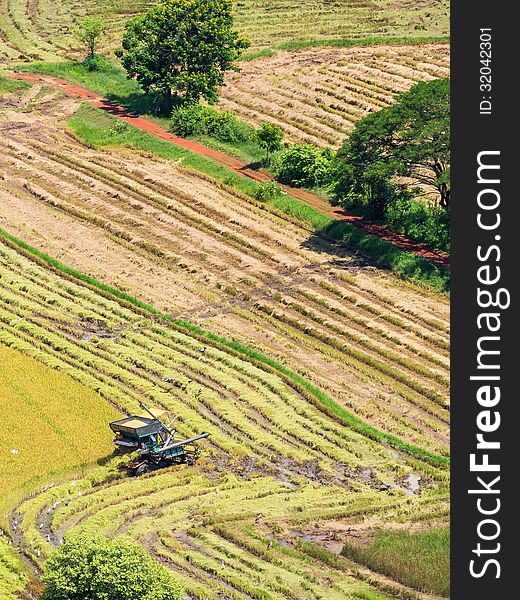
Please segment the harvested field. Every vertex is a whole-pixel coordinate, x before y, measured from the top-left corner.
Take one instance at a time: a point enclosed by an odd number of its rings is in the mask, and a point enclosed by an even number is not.
[[[251,39],[254,50],[297,40],[357,39],[370,36],[387,37],[447,35],[449,28],[449,3],[445,0],[423,0],[419,2],[388,0],[355,0],[351,2],[332,2],[325,0],[243,0],[234,4],[238,28]],[[0,26],[0,62],[27,60],[52,60],[60,56],[71,55],[80,56],[81,52],[74,34],[79,19],[87,14],[101,16],[107,24],[109,33],[104,40],[104,50],[109,53],[119,44],[124,23],[128,20],[154,4],[151,0],[113,0],[109,2],[102,0],[0,0],[0,12],[2,19]]]
[[[216,186],[209,180],[166,162],[135,155],[100,152],[87,149],[58,127],[43,123],[48,120],[7,110],[0,124],[3,131],[0,188],[4,200],[0,209],[0,226],[60,260],[139,297],[163,311],[252,345],[310,379],[344,406],[381,429],[435,452],[448,452],[448,301],[367,266],[345,252],[317,238],[309,239],[309,231],[289,218],[272,212],[265,206]]]
[[[409,45],[311,49],[279,53],[273,57],[253,60],[242,64],[242,71],[229,76],[221,94],[220,106],[233,112],[256,127],[264,120],[277,124],[285,131],[289,141],[339,147],[356,122],[368,114],[392,103],[396,94],[407,90],[416,83],[449,76],[449,44],[433,44],[417,46]]]
[[[123,478],[117,471],[118,458],[81,480],[46,487],[16,508],[11,517],[15,542],[39,563],[68,531],[80,530],[97,535],[114,536],[127,535],[137,540],[176,575],[190,596],[200,599],[224,594],[234,598],[349,598],[359,593],[383,599],[410,592],[402,585],[338,557],[325,565],[315,562],[314,545],[299,545],[298,531],[331,520],[341,520],[354,526],[376,512],[379,523],[420,520],[428,523],[446,519],[449,496],[444,488],[448,473],[389,449],[329,418],[286,380],[218,347],[209,345],[200,361],[200,341],[168,324],[52,270],[4,241],[0,243],[0,341],[70,375],[125,411],[135,412],[140,400],[176,413],[180,433],[187,436],[207,430],[211,433],[204,458],[197,467],[179,467],[136,479]],[[424,482],[421,495],[401,483],[411,473],[420,474]],[[164,381],[174,374],[174,383]]]
[[[370,528],[429,527],[445,524],[449,515],[449,427],[449,307],[447,299],[375,268],[311,232],[300,221],[179,164],[127,149],[97,150],[82,144],[62,120],[76,111],[80,102],[38,85],[0,96],[0,353],[15,353],[22,358],[10,362],[49,372],[51,393],[67,416],[39,410],[70,440],[81,411],[94,397],[100,408],[88,408],[85,462],[100,461],[96,469],[51,476],[54,466],[33,460],[45,481],[29,480],[30,490],[19,484],[4,511],[12,541],[30,557],[36,570],[69,531],[135,539],[184,585],[186,598],[374,600],[397,598],[437,599],[413,588],[401,574],[377,569],[366,560],[339,556],[342,544],[330,545]],[[183,438],[209,431],[201,460],[193,467],[168,468],[139,478],[128,478],[118,469],[123,457],[108,458],[112,436],[108,426],[115,408],[126,414],[138,414],[140,401],[178,417],[175,425]],[[26,580],[10,549],[0,539],[0,573],[12,578],[5,592],[10,600]],[[114,295],[108,283],[170,316],[170,320]],[[39,251],[99,280],[80,278]],[[71,392],[56,394],[58,377],[69,382]],[[22,383],[34,397],[31,379]],[[78,404],[76,387],[86,392]],[[70,459],[64,469],[77,465]]]

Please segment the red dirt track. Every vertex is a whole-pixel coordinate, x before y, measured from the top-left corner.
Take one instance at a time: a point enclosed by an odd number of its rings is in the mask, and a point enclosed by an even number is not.
[[[35,84],[41,84],[54,87],[69,95],[82,98],[95,107],[103,110],[141,130],[190,151],[214,160],[223,166],[260,182],[268,182],[273,179],[270,175],[250,168],[239,160],[203,145],[177,136],[168,132],[160,126],[145,118],[141,117],[85,88],[50,76],[28,73],[13,73],[10,78],[22,80]],[[422,244],[409,240],[405,237],[355,215],[350,214],[341,208],[333,206],[325,200],[307,191],[289,186],[280,186],[291,196],[338,220],[344,220],[365,232],[385,240],[401,250],[421,256],[444,267],[449,267],[450,262],[449,257],[446,253],[430,250]]]

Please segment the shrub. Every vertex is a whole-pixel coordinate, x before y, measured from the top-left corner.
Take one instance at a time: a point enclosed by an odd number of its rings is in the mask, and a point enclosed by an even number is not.
[[[111,136],[112,135],[119,135],[125,133],[129,131],[129,126],[127,122],[123,121],[117,121],[110,129]]]
[[[173,111],[170,123],[170,130],[174,133],[183,137],[188,137],[200,135],[209,135],[223,142],[232,143],[241,143],[252,139],[254,130],[245,123],[241,121],[231,112],[223,112],[210,107],[192,103],[183,105]]]
[[[288,194],[279,187],[272,180],[262,185],[256,190],[255,195],[256,199],[265,202],[271,201],[278,197]]]
[[[391,229],[405,235],[411,239],[421,242],[430,247],[448,252],[450,251],[450,209],[408,198],[401,198],[388,205],[386,213],[386,222]]]
[[[94,539],[82,534],[69,539],[47,559],[44,568],[43,580],[47,587],[42,598],[44,600],[133,600],[181,600],[181,589],[168,572],[148,555],[144,549],[132,542],[121,540]]]
[[[93,72],[104,72],[109,71],[114,68],[109,61],[105,56],[95,55],[84,60],[82,64],[85,66],[88,71]]]
[[[328,183],[330,175],[331,159],[333,154],[330,149],[322,150],[310,144],[294,145],[290,147],[281,154],[275,166],[275,171],[278,179],[285,183],[295,186],[312,187],[316,187],[324,185]]]

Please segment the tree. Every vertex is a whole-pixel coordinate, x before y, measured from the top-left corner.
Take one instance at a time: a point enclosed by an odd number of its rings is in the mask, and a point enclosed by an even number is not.
[[[98,39],[102,36],[105,30],[105,24],[100,18],[94,17],[85,17],[80,23],[80,27],[77,34],[80,41],[86,44],[88,53],[87,57],[87,61],[92,61],[95,56]]]
[[[280,127],[274,124],[266,122],[263,122],[257,131],[256,136],[259,143],[266,151],[266,163],[269,163],[270,153],[281,149],[284,132]]]
[[[336,196],[341,203],[350,196],[361,196],[375,203],[379,211],[383,211],[389,200],[404,187],[395,183],[397,177],[411,177],[418,183],[435,186],[439,194],[439,205],[446,209],[450,203],[450,132],[449,79],[439,79],[414,85],[409,91],[399,95],[395,104],[370,115],[360,121],[337,154],[335,169],[337,181]]]
[[[116,52],[129,76],[136,79],[146,92],[155,91],[163,95],[167,104],[167,109],[171,110],[174,96],[180,95],[190,101],[197,101],[202,97],[212,104],[218,100],[217,90],[223,84],[225,71],[239,70],[235,63],[242,50],[250,44],[233,29],[232,0],[164,0],[148,12],[133,19],[126,26],[121,48]]]
[[[139,546],[129,541],[91,538],[84,535],[79,535],[67,540],[47,560],[44,567],[43,581],[47,586],[41,600],[137,600],[180,600],[182,595],[180,587],[163,567],[157,563]]]

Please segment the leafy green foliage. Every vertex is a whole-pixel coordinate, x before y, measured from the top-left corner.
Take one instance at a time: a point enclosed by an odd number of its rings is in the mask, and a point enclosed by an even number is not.
[[[45,564],[43,579],[47,586],[43,600],[131,600],[181,600],[181,589],[165,569],[154,561],[141,547],[130,541],[98,539],[91,538],[83,535],[68,540],[55,552],[49,557]]]
[[[282,142],[284,135],[283,130],[278,126],[274,124],[266,122],[263,122],[256,133],[256,137],[261,147],[265,149],[266,153],[266,163],[269,163],[270,154],[282,148]]]
[[[395,183],[395,177],[411,177],[423,184],[435,186],[440,194],[440,206],[448,207],[450,199],[449,180],[450,144],[449,79],[441,79],[428,82],[419,82],[408,91],[398,96],[396,104],[369,115],[360,121],[337,154],[335,164],[337,180],[335,191],[338,202],[343,203],[357,196],[377,205],[379,211],[382,215],[388,203],[403,193],[403,187]]]
[[[89,16],[81,20],[79,29],[77,32],[77,36],[80,41],[85,44],[88,52],[87,57],[87,61],[92,61],[95,57],[96,50],[99,39],[103,34],[105,30],[105,24],[101,18]]]
[[[450,208],[444,208],[411,198],[403,197],[388,205],[385,216],[386,225],[392,230],[402,234],[411,239],[424,243],[429,247],[448,252],[450,251]]]
[[[218,101],[217,90],[223,83],[225,71],[238,69],[234,63],[244,48],[250,43],[233,29],[232,4],[230,0],[163,0],[160,4],[129,22],[126,27],[121,49],[116,52],[131,78],[136,78],[146,92],[156,91],[167,97],[171,109],[173,95],[180,95],[191,101],[198,101],[201,97],[212,103]]]
[[[331,161],[334,153],[328,148],[322,150],[310,144],[293,145],[282,153],[278,159],[275,169],[277,177],[283,182],[294,186],[311,187],[317,187],[325,184],[329,181]]]
[[[365,546],[347,542],[342,551],[342,555],[361,563],[376,571],[383,573],[402,583],[424,592],[435,593],[444,596],[449,596],[450,590],[449,572],[450,542],[450,532],[448,527],[439,527],[424,532],[394,531],[380,531],[372,542]]]
[[[281,196],[286,196],[287,192],[276,185],[276,184],[273,180],[262,185],[257,190],[255,194],[256,199],[263,202],[267,202],[272,201]]]
[[[252,139],[253,135],[253,129],[243,122],[238,119],[232,112],[225,112],[217,110],[211,107],[191,103],[176,108],[172,113],[170,124],[170,130],[180,136],[187,137],[202,135],[209,135],[221,141],[231,143],[241,143]]]

